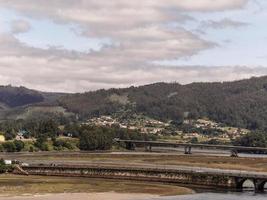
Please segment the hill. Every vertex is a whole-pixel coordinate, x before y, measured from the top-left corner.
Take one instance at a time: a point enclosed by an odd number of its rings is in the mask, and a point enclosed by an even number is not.
[[[206,117],[212,120],[232,126],[245,128],[253,130],[258,129],[267,130],[267,77],[261,77],[231,82],[199,83],[194,83],[186,85],[181,85],[177,83],[158,83],[137,87],[133,87],[122,89],[117,89],[101,90],[79,94],[73,94],[64,96],[64,98],[59,98],[59,104],[71,112],[78,113],[84,119],[94,116],[118,114],[129,115],[133,113],[141,113],[148,116],[165,121],[172,120],[179,122],[185,117],[194,119]]]
[[[28,89],[24,87],[13,87],[9,85],[10,86],[0,86],[0,120],[9,119],[16,119],[20,118],[26,114],[27,114],[27,116],[33,112],[29,112],[29,110],[36,110],[39,112],[43,111],[47,112],[47,106],[56,108],[54,110],[58,111],[57,104],[57,99],[63,95],[65,94],[55,93],[47,93],[34,90]],[[38,107],[42,108],[38,110],[34,108]]]
[[[185,118],[197,119],[202,118],[207,118],[231,126],[254,130],[258,129],[267,130],[267,76],[231,82],[199,83],[194,83],[186,85],[182,85],[177,83],[158,83],[137,87],[132,87],[121,89],[117,89],[101,90],[83,93],[72,94],[56,93],[46,93],[28,89],[24,87],[0,86],[0,120],[7,119],[19,119],[42,112],[63,113],[75,113],[79,114],[81,120],[103,115],[115,115],[121,118],[126,118],[130,117],[134,114],[139,114],[164,121],[173,120],[178,124]]]
[[[24,87],[20,87],[4,86],[0,86],[0,101],[1,107],[2,109],[11,108],[22,106],[29,104],[37,103],[45,101],[44,100],[44,98],[41,93],[33,90],[28,89]]]

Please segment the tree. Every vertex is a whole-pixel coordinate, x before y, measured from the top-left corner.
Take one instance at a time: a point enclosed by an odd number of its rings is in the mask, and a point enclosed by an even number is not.
[[[242,146],[253,147],[267,147],[267,134],[260,131],[256,131],[258,132],[252,132],[245,135],[241,137],[236,139],[233,143],[236,145]]]
[[[48,139],[46,135],[42,134],[40,134],[37,138],[35,143],[34,145],[42,151],[48,151],[48,146],[47,141]]]
[[[113,137],[112,133],[105,129],[90,127],[86,127],[82,132],[79,139],[79,148],[82,150],[87,150],[85,151],[92,150],[107,150],[111,148],[112,146],[112,141]]]
[[[8,152],[15,152],[16,151],[16,147],[14,143],[12,142],[6,142],[4,143],[3,144],[3,148]]]
[[[15,139],[14,144],[16,148],[17,153],[18,152],[22,151],[25,145],[23,141],[16,140]]]
[[[53,138],[57,137],[58,129],[59,131],[58,126],[58,125],[53,119],[49,119],[47,120],[41,121],[39,125],[39,134],[47,135],[47,137],[49,137]]]
[[[4,135],[6,140],[13,140],[16,136],[14,129],[10,129],[6,131]]]

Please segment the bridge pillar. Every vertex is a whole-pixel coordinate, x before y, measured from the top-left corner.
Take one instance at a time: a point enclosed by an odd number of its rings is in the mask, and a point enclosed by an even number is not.
[[[134,143],[130,142],[126,142],[126,149],[129,150],[133,150],[134,151],[136,147]]]
[[[232,149],[231,152],[231,157],[240,157],[238,155],[238,151],[236,149]]]
[[[236,181],[236,189],[241,191],[243,189],[243,185],[246,180],[245,178],[236,178],[235,183]]]
[[[151,152],[152,150],[152,145],[150,144],[145,144],[145,151]]]
[[[264,188],[265,184],[267,181],[267,180],[265,180],[255,179],[254,182],[255,192],[264,192]]]
[[[184,148],[185,154],[192,154],[191,149],[193,148],[190,146],[185,146]]]

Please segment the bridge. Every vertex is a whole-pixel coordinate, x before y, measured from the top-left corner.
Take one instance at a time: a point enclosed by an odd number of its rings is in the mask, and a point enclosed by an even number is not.
[[[205,168],[175,167],[157,166],[153,165],[149,166],[115,166],[93,165],[31,165],[29,166],[23,166],[14,169],[13,173],[23,175],[53,176],[76,177],[101,178],[109,179],[130,180],[142,181],[157,182],[180,184],[194,186],[206,187],[236,190],[242,190],[245,181],[250,180],[254,183],[255,192],[263,192],[267,181],[267,173],[256,173],[244,172],[233,170],[222,170]]]
[[[215,145],[201,144],[181,143],[162,142],[154,141],[146,141],[130,140],[126,140],[114,139],[114,142],[120,143],[120,144],[124,143],[127,150],[135,150],[136,146],[144,146],[146,151],[152,151],[152,147],[171,147],[175,148],[182,147],[184,148],[184,153],[187,154],[192,154],[192,148],[205,149],[209,149],[228,150],[231,152],[231,156],[233,157],[237,157],[238,156],[238,152],[248,152],[259,153],[259,152],[263,153],[267,153],[267,148],[255,147],[234,146],[222,145]]]

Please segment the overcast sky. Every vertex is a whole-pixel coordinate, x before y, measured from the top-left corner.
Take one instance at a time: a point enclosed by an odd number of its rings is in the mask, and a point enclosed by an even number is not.
[[[46,91],[77,92],[115,87],[126,87],[132,85],[140,85],[162,81],[167,82],[178,82],[183,84],[202,81],[227,81],[259,76],[267,74],[267,0],[262,0],[0,0],[0,85],[11,84],[17,86],[21,85],[31,88]]]

